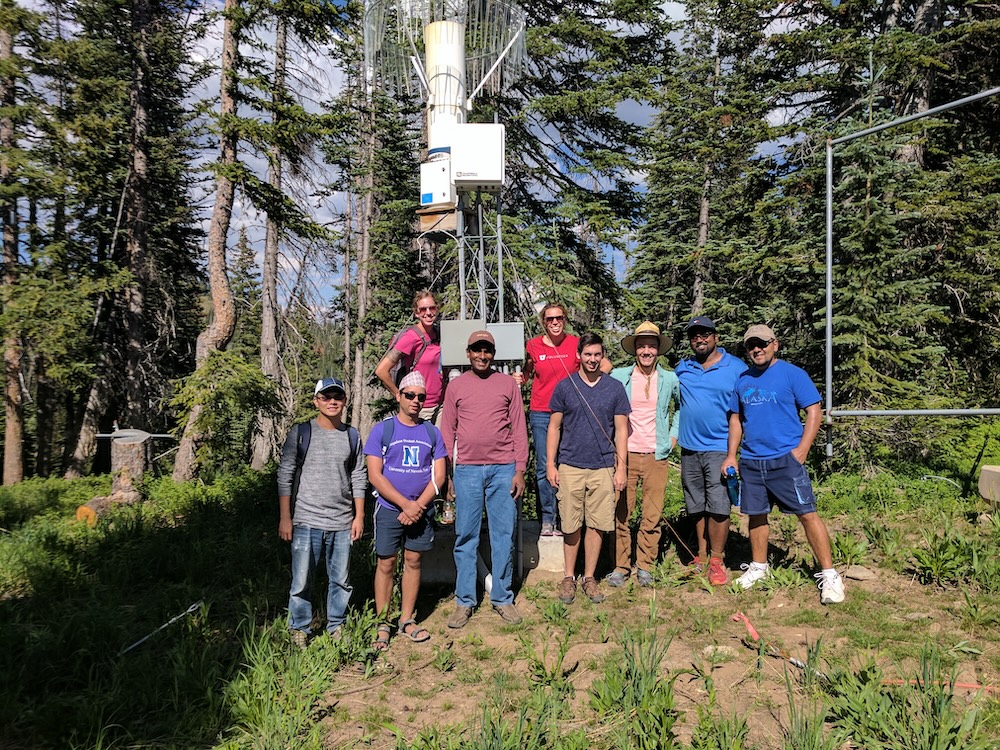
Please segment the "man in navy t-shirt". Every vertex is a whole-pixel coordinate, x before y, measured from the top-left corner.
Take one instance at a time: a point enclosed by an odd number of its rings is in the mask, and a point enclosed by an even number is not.
[[[597,561],[602,546],[604,533],[614,530],[615,499],[626,486],[628,423],[631,406],[623,384],[600,371],[605,352],[602,339],[595,333],[587,333],[580,337],[578,348],[581,362],[579,371],[557,383],[550,401],[551,416],[547,436],[547,479],[557,491],[564,546],[564,577],[559,587],[559,598],[566,603],[573,603],[576,591],[575,570],[584,524],[586,525],[583,591],[595,604],[605,600],[595,576]]]
[[[729,408],[728,454],[722,466],[723,473],[731,465],[741,474],[741,512],[749,517],[749,532],[753,559],[737,582],[746,590],[768,575],[767,548],[769,535],[768,514],[776,503],[781,512],[798,516],[821,570],[817,575],[823,605],[844,601],[844,582],[833,566],[829,535],[826,526],[816,512],[815,496],[804,463],[818,432],[822,416],[819,392],[804,370],[777,358],[778,342],[772,329],[765,325],[752,325],[744,335],[744,345],[752,366],[739,377]],[[806,411],[805,425],[800,421],[799,410]],[[742,454],[737,464],[737,450]]]

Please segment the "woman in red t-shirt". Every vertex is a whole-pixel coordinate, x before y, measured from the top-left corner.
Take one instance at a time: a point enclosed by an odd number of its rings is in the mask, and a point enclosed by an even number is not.
[[[557,522],[557,501],[555,492],[546,477],[546,442],[550,416],[549,401],[556,384],[579,368],[578,338],[565,332],[566,318],[565,309],[559,304],[547,304],[540,313],[543,334],[528,341],[526,345],[526,359],[523,372],[514,376],[520,386],[529,379],[533,379],[529,409],[529,421],[534,444],[538,493],[541,510],[541,535],[546,536],[561,535]]]

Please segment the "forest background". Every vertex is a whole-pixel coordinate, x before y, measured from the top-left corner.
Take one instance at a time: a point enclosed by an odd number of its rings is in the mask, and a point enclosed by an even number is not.
[[[120,426],[177,434],[174,479],[268,464],[288,426],[308,411],[311,382],[330,373],[345,377],[352,392],[351,420],[365,431],[377,416],[383,392],[368,381],[392,334],[407,322],[413,291],[428,286],[443,296],[445,317],[458,317],[458,271],[454,244],[422,241],[414,227],[422,118],[419,102],[366,88],[359,5],[301,0],[227,0],[223,7],[170,0],[0,1],[0,213],[4,244],[0,294],[5,390],[3,482],[108,470],[96,436]],[[766,321],[777,331],[788,357],[822,382],[823,360],[825,141],[988,89],[1000,82],[1000,10],[993,3],[938,0],[770,1],[539,0],[526,6],[528,70],[504,92],[481,97],[473,119],[507,126],[508,185],[502,197],[509,309],[535,333],[537,304],[554,298],[566,305],[576,331],[595,329],[617,336],[649,317],[681,340],[667,359],[685,354],[681,326],[692,314],[710,314],[733,351],[748,323]],[[998,100],[993,98],[838,148],[835,176],[834,404],[847,408],[956,408],[1000,405],[1000,177]],[[977,465],[1000,456],[997,420],[895,419],[838,422],[831,468],[858,471],[913,461],[972,485]]]

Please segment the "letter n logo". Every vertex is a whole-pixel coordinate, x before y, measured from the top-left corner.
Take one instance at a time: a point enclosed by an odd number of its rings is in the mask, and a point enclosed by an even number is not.
[[[418,467],[420,462],[419,454],[420,450],[420,446],[403,446],[403,458],[402,465],[408,467]]]

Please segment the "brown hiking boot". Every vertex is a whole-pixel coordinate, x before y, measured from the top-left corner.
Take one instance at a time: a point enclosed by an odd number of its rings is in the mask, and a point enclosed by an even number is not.
[[[508,603],[510,604],[493,605],[494,611],[507,623],[516,625],[522,622],[522,618],[520,614],[513,603]]]
[[[567,576],[563,578],[558,587],[558,597],[564,604],[571,604],[574,602],[576,593],[576,582],[574,576]]]
[[[599,585],[596,579],[592,577],[584,577],[582,584],[582,588],[585,595],[589,598],[591,602],[595,604],[603,602],[606,597],[600,590]]]
[[[472,615],[473,611],[471,607],[466,607],[459,605],[457,605],[455,610],[448,620],[447,625],[449,628],[456,629],[464,627],[468,622]]]

